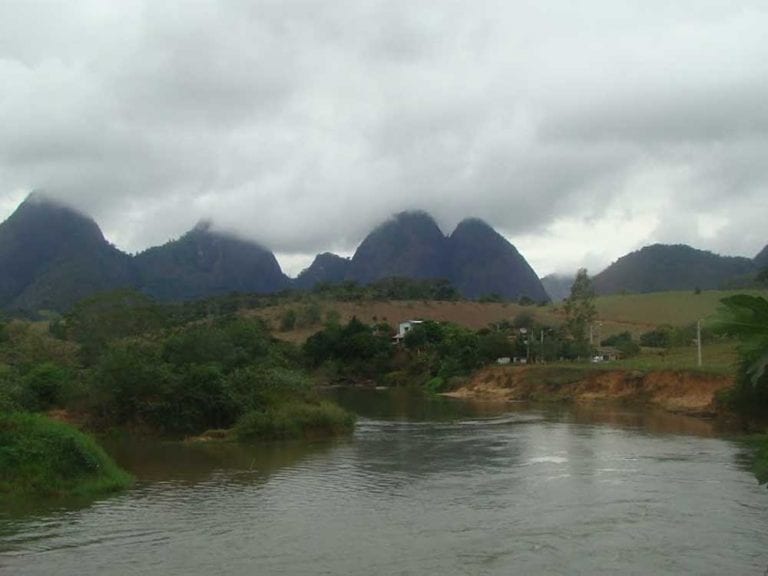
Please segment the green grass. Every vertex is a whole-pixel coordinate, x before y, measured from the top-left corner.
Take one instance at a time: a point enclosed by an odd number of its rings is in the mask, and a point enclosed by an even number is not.
[[[636,294],[601,296],[595,300],[599,320],[623,324],[656,325],[668,324],[674,326],[684,326],[712,316],[719,308],[721,299],[737,294],[767,295],[765,290],[737,290],[721,291],[711,290],[695,294],[691,291],[664,292],[645,294]]]
[[[610,362],[595,364],[607,370],[612,368],[644,371],[675,370],[683,370],[726,375],[735,374],[737,359],[735,342],[713,342],[702,346],[702,367],[697,366],[697,351],[695,346],[672,348],[668,350],[656,349],[644,349],[640,355],[631,358]]]
[[[38,414],[16,413],[0,415],[0,496],[35,495],[46,496],[87,495],[121,489],[130,485],[132,478],[115,464],[94,439],[67,424],[54,421]]]
[[[316,403],[304,402],[288,402],[259,411],[247,412],[235,425],[235,437],[242,442],[327,437],[343,435],[351,432],[354,428],[355,416],[333,403],[324,400]]]

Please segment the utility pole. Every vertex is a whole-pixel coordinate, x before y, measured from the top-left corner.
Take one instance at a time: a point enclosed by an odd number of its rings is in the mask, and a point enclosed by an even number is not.
[[[541,357],[540,362],[543,363],[545,362],[544,349],[544,331],[542,327],[540,334],[540,351]]]
[[[697,344],[697,362],[698,367],[702,367],[702,354],[701,331],[701,321],[700,318],[697,322],[697,339],[696,337]]]

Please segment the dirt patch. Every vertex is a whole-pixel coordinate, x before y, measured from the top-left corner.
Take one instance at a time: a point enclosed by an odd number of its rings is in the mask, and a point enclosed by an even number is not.
[[[716,393],[733,386],[732,377],[681,371],[669,371],[647,372],[614,370],[610,371],[591,371],[587,369],[563,367],[529,366],[525,367],[493,367],[480,371],[466,384],[448,395],[461,398],[513,401],[527,400],[532,401],[615,402],[646,403],[674,412],[701,415],[711,415],[717,412]]]

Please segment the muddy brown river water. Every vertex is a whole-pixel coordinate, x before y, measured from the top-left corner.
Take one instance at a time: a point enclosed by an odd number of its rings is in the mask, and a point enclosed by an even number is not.
[[[39,575],[297,575],[636,574],[763,575],[768,567],[768,490],[749,473],[743,447],[715,430],[709,422],[666,414],[617,408],[561,409],[471,404],[445,399],[418,399],[402,393],[339,391],[339,400],[362,414],[353,437],[332,442],[275,444],[253,447],[155,442],[110,443],[109,451],[139,479],[133,489],[93,501],[19,502],[0,511],[0,575]]]

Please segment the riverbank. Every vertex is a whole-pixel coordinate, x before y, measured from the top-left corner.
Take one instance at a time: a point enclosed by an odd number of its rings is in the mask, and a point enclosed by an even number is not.
[[[729,376],[688,371],[674,371],[670,370],[646,372],[634,370],[614,370],[581,366],[558,366],[535,365],[531,366],[504,366],[487,368],[475,373],[469,381],[446,395],[458,398],[506,401],[612,402],[652,405],[672,412],[690,415],[712,416],[719,412],[717,397],[734,384],[733,378]]]
[[[0,497],[88,495],[118,490],[130,486],[132,479],[130,475],[118,467],[93,438],[62,422],[55,421],[38,414],[17,413],[0,415]]]

